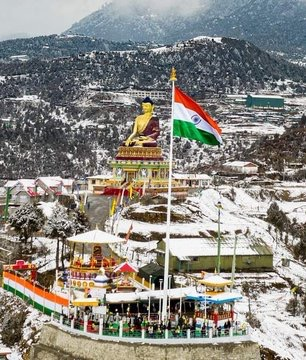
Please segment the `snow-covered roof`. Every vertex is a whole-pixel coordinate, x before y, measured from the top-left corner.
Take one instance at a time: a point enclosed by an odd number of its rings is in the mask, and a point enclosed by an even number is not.
[[[284,99],[283,97],[275,95],[258,95],[250,94],[249,96],[253,97],[254,98],[270,99]]]
[[[18,181],[19,180],[9,180],[4,184],[4,188],[8,188],[10,189],[16,185]]]
[[[108,303],[118,303],[123,302],[127,303],[139,300],[148,300],[149,297],[157,299],[162,298],[164,293],[163,290],[152,290],[148,291],[119,293],[106,293],[106,299]],[[176,288],[172,288],[168,289],[168,293],[171,299],[187,298],[194,297],[194,300],[202,301],[205,298],[204,293],[199,293],[194,285],[188,287]],[[207,296],[207,300],[209,296],[210,302],[217,303],[221,304],[222,303],[240,300],[242,297],[240,293],[228,292],[221,292],[214,295]]]
[[[11,349],[7,347],[1,347],[0,350],[0,355],[3,356],[8,355],[12,353]]]
[[[95,244],[116,243],[125,242],[126,240],[119,237],[103,231],[96,229],[91,231],[76,235],[68,238],[68,241],[73,242],[84,243]]]
[[[175,256],[182,260],[187,257],[212,256],[217,256],[217,240],[213,238],[169,238],[169,249],[172,256]],[[256,255],[268,255],[273,254],[271,250],[263,241],[244,238],[238,239],[236,250],[236,255],[240,256],[245,255],[249,256]],[[221,239],[221,256],[232,256],[234,252],[234,238]]]
[[[99,179],[103,180],[105,179],[109,179],[113,176],[110,174],[103,174],[99,175],[91,176],[87,177],[87,179]]]
[[[62,185],[63,179],[60,177],[40,177],[36,179],[36,182],[40,181],[46,185],[47,186],[51,188],[54,187],[58,187],[61,183]]]
[[[237,99],[235,98],[246,99],[247,97],[247,95],[243,94],[227,94],[226,97],[232,99],[230,98]]]
[[[233,161],[231,162],[227,162],[222,165],[224,166],[228,166],[243,167],[247,167],[245,166],[249,167],[251,166],[254,167],[258,167],[257,165],[251,162],[241,161]]]
[[[45,192],[39,187],[38,187],[35,189],[31,187],[26,187],[28,188],[23,188],[18,191],[17,191],[15,195],[26,192],[30,197],[40,196],[44,195]]]
[[[177,173],[173,173],[173,175],[172,175],[174,179],[178,179],[197,180],[209,180],[212,178],[209,175],[205,174],[189,174],[183,173],[185,174]]]
[[[18,179],[17,183],[15,183],[17,184],[15,185],[20,184],[25,188],[31,187],[34,188],[35,186],[35,179]]]
[[[74,179],[62,179],[62,182],[65,187],[67,187],[72,186],[75,181]]]
[[[158,299],[163,297],[164,293],[163,289],[161,290],[154,290],[146,291],[148,290],[137,292],[138,291],[132,292],[128,292],[106,293],[106,301],[109,303],[118,303],[123,302],[127,303],[139,300],[147,300],[149,297]],[[196,293],[196,290],[194,286],[190,286],[188,287],[176,288],[172,288],[168,289],[168,293],[171,299],[179,298],[181,297],[183,298],[190,294]]]
[[[21,188],[19,192],[18,190],[16,193],[17,194],[21,191],[26,191],[30,197],[31,196],[43,195],[44,193],[43,189],[42,189],[38,186],[37,188],[36,185],[35,179],[17,179],[19,180],[10,181],[12,180],[8,181],[7,182],[3,187],[11,189],[18,188],[16,187]]]

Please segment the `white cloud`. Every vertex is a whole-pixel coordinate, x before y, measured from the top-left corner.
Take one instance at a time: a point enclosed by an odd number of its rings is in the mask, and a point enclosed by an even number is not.
[[[137,9],[138,10],[143,11],[145,16],[145,10],[150,8],[156,13],[165,15],[168,11],[171,15],[171,12],[175,12],[181,14],[189,15],[196,12],[200,7],[209,6],[211,0],[155,0],[113,0],[117,8],[118,14],[129,14]]]
[[[18,34],[22,33],[34,36],[56,33],[60,33],[67,29],[75,22],[98,9],[107,1],[105,0],[0,0],[0,38],[12,34]]]
[[[99,9],[105,4],[113,1],[118,15],[127,14],[132,14],[138,10],[142,11],[145,15],[147,9],[151,9],[158,15],[162,13],[164,15],[168,13],[170,16],[173,12],[186,15],[190,15],[199,10],[199,7],[208,7],[212,0],[120,0],[0,0],[0,40],[22,34],[29,36],[35,36],[51,34],[58,34],[68,29],[74,23],[93,12]]]

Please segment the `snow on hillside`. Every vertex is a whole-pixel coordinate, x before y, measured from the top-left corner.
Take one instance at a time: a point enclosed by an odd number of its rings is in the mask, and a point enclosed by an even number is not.
[[[199,232],[203,233],[211,230],[217,232],[218,211],[216,205],[219,200],[222,205],[220,220],[221,233],[227,233],[226,237],[234,237],[236,231],[241,232],[238,236],[238,243],[249,236],[263,239],[273,250],[274,256],[273,261],[275,272],[267,273],[237,273],[236,278],[236,285],[240,290],[242,282],[254,282],[258,289],[251,299],[251,309],[260,323],[260,328],[252,330],[252,339],[262,345],[275,351],[281,359],[300,360],[304,359],[305,353],[303,346],[306,340],[305,319],[301,316],[291,316],[286,310],[286,305],[292,296],[288,279],[295,285],[302,285],[305,291],[306,271],[305,264],[295,261],[290,253],[279,240],[275,231],[268,231],[268,223],[260,218],[265,215],[271,203],[271,199],[262,200],[259,194],[261,188],[257,187],[245,189],[225,186],[215,189],[207,189],[193,197],[189,197],[185,203],[173,206],[173,211],[188,215],[195,213],[190,224],[182,223],[171,224],[170,233],[174,236],[178,234],[182,236],[199,236]],[[279,206],[290,218],[297,217],[296,208],[304,209],[298,221],[305,222],[305,216],[306,200],[294,202],[306,193],[306,182],[302,183],[285,183],[276,187],[276,191],[289,191],[291,201],[278,201]],[[147,224],[133,220],[133,231],[142,234],[146,237],[152,232],[160,232],[165,233],[165,223]],[[246,297],[237,304],[236,308],[242,321],[248,309],[248,300]],[[121,249],[123,253],[130,257],[133,253],[129,250],[142,246],[139,242],[129,241],[128,245],[123,245]],[[130,226],[131,220],[125,219],[124,214],[118,225],[118,232],[125,233]],[[148,212],[155,206],[142,206],[138,204],[134,206],[138,212]],[[289,267],[282,266],[282,258],[292,259]],[[150,242],[150,251],[157,243],[153,238]],[[153,256],[145,252],[146,260]],[[223,276],[230,277],[230,274],[222,273]]]
[[[237,272],[235,280],[235,286],[239,291],[245,282],[252,284],[253,289],[250,295],[250,307],[259,324],[257,328],[252,330],[252,339],[277,353],[281,359],[296,360],[304,360],[305,352],[303,345],[306,340],[305,319],[301,316],[291,316],[286,310],[286,305],[292,297],[290,290],[290,283],[305,287],[306,273],[305,265],[293,259],[291,254],[280,241],[276,232],[268,228],[268,223],[263,220],[272,201],[270,197],[263,198],[261,188],[257,186],[245,188],[226,186],[220,186],[216,188],[210,188],[196,193],[180,204],[174,203],[171,210],[187,219],[192,219],[188,222],[172,223],[170,230],[171,236],[200,236],[199,232],[206,233],[210,231],[217,232],[218,220],[218,211],[216,204],[220,201],[222,205],[220,212],[220,222],[221,234],[227,237],[234,237],[238,232],[238,243],[246,241],[251,237],[263,239],[274,251],[274,272],[262,273],[245,273]],[[151,241],[147,242],[141,242],[130,240],[125,244],[115,247],[114,251],[120,252],[137,266],[141,266],[155,259],[153,251],[157,244],[157,239],[152,238],[151,233],[165,233],[165,223],[158,223],[150,224],[139,221],[132,220],[127,217],[131,210],[141,214],[157,211],[154,205],[145,206],[138,203],[125,208],[115,228],[118,233],[125,233],[133,222],[133,232],[140,234],[147,240],[150,236]],[[279,206],[291,218],[296,217],[297,209],[303,209],[304,220],[302,216],[297,220],[305,223],[306,198],[301,196],[306,193],[306,183],[284,183],[276,186],[273,190],[279,192],[286,191],[289,201],[279,201]],[[53,250],[46,258],[35,260],[39,264],[46,263],[44,270],[54,267],[54,259],[55,241],[48,239],[37,239]],[[249,299],[245,296],[236,306],[239,321],[243,321],[249,309]],[[17,360],[21,359],[21,355],[17,348],[9,359]],[[282,258],[291,259],[290,265],[286,267],[282,266]],[[230,278],[230,273],[221,273],[225,277]],[[4,291],[0,289],[0,298]],[[36,324],[38,318],[33,315]],[[110,221],[105,225],[110,226]]]

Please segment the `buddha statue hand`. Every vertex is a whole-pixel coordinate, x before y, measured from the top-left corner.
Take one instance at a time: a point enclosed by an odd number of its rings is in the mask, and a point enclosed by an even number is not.
[[[143,136],[139,136],[137,140],[138,142],[151,141],[156,141],[154,140],[149,136],[147,136],[141,135]]]
[[[124,142],[125,146],[132,146],[134,142],[134,140],[129,138]]]
[[[157,142],[154,139],[149,136],[141,135],[142,136],[138,136],[131,139],[129,137],[125,142],[125,146],[142,146],[147,143],[152,142]]]

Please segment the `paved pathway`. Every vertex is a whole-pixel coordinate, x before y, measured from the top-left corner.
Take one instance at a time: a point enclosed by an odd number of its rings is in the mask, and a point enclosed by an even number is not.
[[[100,230],[104,230],[104,226],[105,222],[109,216],[109,211],[111,199],[111,197],[107,196],[88,194],[87,205],[85,206],[85,210],[88,217],[91,225],[91,229],[95,229],[97,225]]]

